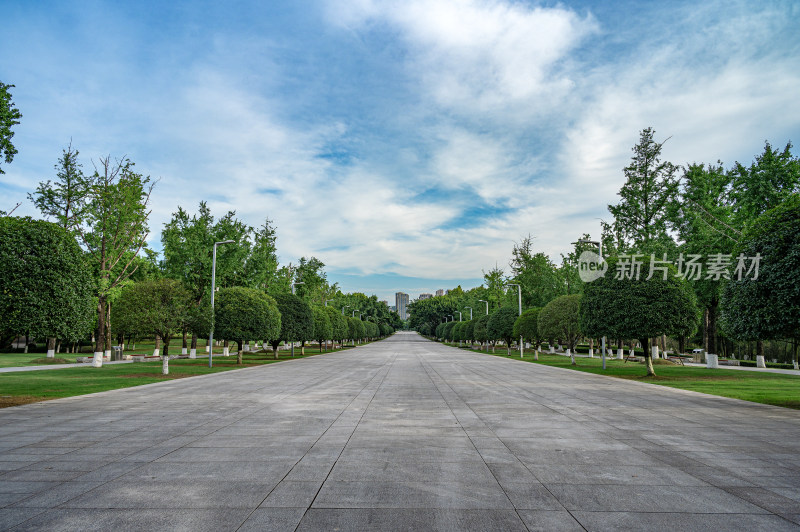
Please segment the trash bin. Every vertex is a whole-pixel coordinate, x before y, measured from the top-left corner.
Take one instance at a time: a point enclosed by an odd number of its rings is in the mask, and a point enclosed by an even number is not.
[[[123,348],[120,344],[120,346],[113,346],[113,351],[112,360],[117,361],[123,360],[122,359],[122,354]]]

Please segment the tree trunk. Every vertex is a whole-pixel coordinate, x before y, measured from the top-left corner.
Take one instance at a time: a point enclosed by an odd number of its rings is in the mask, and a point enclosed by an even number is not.
[[[160,345],[161,339],[157,334],[155,338],[155,343],[153,356],[159,356],[160,354]]]
[[[223,344],[223,356],[229,356],[229,341],[226,339]],[[241,343],[240,346],[241,348]]]
[[[279,342],[272,342],[273,354],[275,360],[278,360],[279,358],[278,350]]]
[[[161,356],[162,360],[162,375],[168,375],[169,373],[169,357],[167,354],[167,350],[165,347],[164,352],[165,353]]]
[[[683,354],[685,350],[685,338],[683,335],[679,336],[679,354]]]
[[[647,369],[647,376],[656,376],[653,366],[652,357],[652,350],[650,344],[650,339],[642,338],[640,341],[644,350],[645,360],[646,365]]]
[[[54,337],[49,337],[47,340],[47,352],[46,357],[49,358],[54,358],[55,356],[55,348],[56,338]]]
[[[702,325],[703,339],[703,348],[705,353],[709,353],[709,332],[708,328],[709,322],[709,309],[705,307],[704,312]]]
[[[238,343],[238,347],[239,347],[237,355],[237,365],[242,365],[243,363],[243,340],[239,340]]]
[[[305,341],[304,339],[301,343],[301,356],[304,356],[304,347]]]
[[[188,334],[186,329],[184,329],[182,335],[182,350],[181,354],[183,355],[187,355],[188,353],[188,345],[187,338]]]
[[[190,349],[189,356],[190,359],[195,359],[196,357],[197,345],[197,334],[193,332],[191,339]]]

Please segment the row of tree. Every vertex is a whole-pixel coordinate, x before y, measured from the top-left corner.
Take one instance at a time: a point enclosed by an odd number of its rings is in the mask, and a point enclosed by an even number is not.
[[[293,337],[296,341],[375,338],[402,326],[398,315],[375,296],[342,293],[337,284],[328,284],[322,260],[302,257],[297,264],[280,265],[276,245],[276,230],[268,218],[257,228],[238,220],[233,210],[216,219],[204,201],[193,214],[179,207],[161,233],[163,257],[147,248],[149,205],[154,183],[149,177],[136,173],[132,161],[107,157],[93,163],[93,172],[87,176],[79,159],[79,152],[70,145],[64,150],[55,167],[55,178],[41,182],[29,198],[49,222],[3,216],[2,221],[0,288],[0,348],[8,347],[15,337],[47,339],[49,357],[62,346],[92,339],[95,353],[111,352],[112,342],[126,336],[161,337],[166,345],[173,334],[182,335],[184,349],[190,336],[191,348],[195,352],[198,338],[206,335],[213,318],[210,313],[212,261],[215,242],[233,241],[217,247],[215,286],[223,289],[236,287],[254,290],[277,301],[296,292],[297,299],[312,308],[330,305],[354,317],[357,311],[365,331],[342,332],[330,337],[320,325],[317,338],[307,338],[308,327]],[[229,332],[216,336],[227,340],[276,339],[268,328],[254,337],[228,337]],[[280,310],[285,327],[294,327],[294,317],[287,309]],[[149,302],[160,301],[160,306],[131,304],[143,298]]]
[[[458,287],[446,295],[412,302],[409,307],[411,327],[433,335],[444,321],[460,319],[465,311],[489,313],[508,306],[517,312],[517,290],[508,290],[508,283],[521,285],[523,308],[543,310],[551,303],[576,294],[581,302],[560,323],[572,323],[578,335],[640,341],[645,348],[649,373],[653,373],[649,346],[660,336],[663,348],[666,335],[674,339],[683,351],[686,338],[695,338],[709,353],[730,352],[732,342],[754,342],[757,355],[764,355],[764,340],[791,342],[796,360],[797,342],[800,337],[800,199],[800,159],[791,155],[791,144],[778,151],[768,144],[749,166],[738,163],[728,170],[718,165],[689,164],[684,169],[660,159],[664,142],[656,142],[651,128],[642,131],[630,165],[624,169],[626,181],[619,193],[620,203],[608,206],[614,220],[604,225],[600,244],[609,268],[604,278],[588,283],[581,282],[579,258],[583,251],[598,251],[588,234],[583,235],[557,266],[543,252],[535,252],[530,235],[514,246],[508,276],[499,267],[484,273],[484,285],[465,291]],[[659,271],[648,281],[651,254],[659,260],[665,257],[720,255],[730,260],[722,275],[687,276],[670,264],[666,280]],[[761,258],[759,274],[738,279],[733,275],[738,256]],[[617,279],[616,271],[636,253],[642,256],[639,279]],[[567,330],[557,338],[570,338]]]

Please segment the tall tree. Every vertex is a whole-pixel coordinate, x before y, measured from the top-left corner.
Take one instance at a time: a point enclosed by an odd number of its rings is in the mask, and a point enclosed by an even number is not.
[[[545,337],[558,338],[565,341],[572,356],[572,364],[575,364],[574,352],[575,346],[581,334],[581,328],[579,311],[582,294],[577,294],[561,296],[555,299],[542,308],[538,316],[537,327],[540,334]]]
[[[791,154],[792,143],[787,143],[783,151],[779,151],[766,142],[764,151],[748,168],[737,162],[732,170],[732,183],[731,196],[733,201],[734,219],[743,228],[750,226],[761,214],[775,207],[790,195],[800,192],[800,159]]]
[[[655,252],[669,247],[671,239],[667,231],[668,213],[667,208],[674,199],[678,189],[678,181],[676,174],[678,167],[670,162],[661,160],[661,152],[665,142],[655,142],[653,128],[647,128],[641,131],[639,143],[633,147],[633,157],[630,165],[623,169],[626,181],[619,192],[620,202],[616,205],[609,205],[608,209],[614,217],[616,227],[625,240],[627,244],[646,252]]]
[[[514,245],[510,264],[513,282],[520,284],[522,288],[523,307],[542,307],[556,297],[564,293],[564,281],[560,278],[556,267],[544,253],[533,251],[533,238],[529,235]]]
[[[800,335],[800,193],[789,197],[775,208],[764,213],[753,223],[736,249],[735,255],[746,258],[741,266],[747,271],[737,271],[740,266],[737,262],[730,282],[725,285],[722,296],[724,328],[736,339],[758,341],[758,355],[763,355],[763,341],[771,339],[795,339],[795,344]],[[750,271],[753,259],[760,255],[759,272]]]
[[[243,345],[246,341],[255,340],[265,340],[270,341],[279,336],[281,332],[283,318],[274,299],[261,291],[255,289],[243,287],[232,287],[221,289],[215,301],[214,316],[214,331],[221,338],[237,341],[238,345],[237,363],[242,364]]]
[[[18,122],[22,116],[12,100],[12,96],[8,89],[15,87],[13,85],[5,84],[0,81],[0,159],[4,159],[5,163],[10,164],[18,151],[11,141],[15,133],[10,129],[21,122]],[[0,174],[5,173],[0,165]]]
[[[83,225],[86,212],[86,204],[91,191],[91,183],[83,173],[82,166],[78,160],[79,151],[70,145],[63,152],[55,167],[57,180],[40,183],[35,192],[27,195],[41,213],[71,233],[78,233],[79,228]]]

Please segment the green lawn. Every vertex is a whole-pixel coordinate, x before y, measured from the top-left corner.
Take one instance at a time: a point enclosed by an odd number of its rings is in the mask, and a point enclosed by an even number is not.
[[[208,368],[208,358],[170,360],[169,364],[170,374],[166,376],[161,375],[162,364],[160,360],[150,362],[123,364],[107,364],[100,368],[87,367],[19,372],[0,373],[0,407],[5,407],[46,400],[87,394],[114,389],[124,388],[168,380],[257,366],[277,362],[270,353],[248,353],[243,356],[243,365],[237,365],[235,354],[228,357],[214,357],[212,368]],[[306,357],[320,354],[318,349],[306,347]],[[289,350],[280,352],[280,360],[291,360]],[[302,358],[299,348],[295,348],[295,358]],[[43,356],[40,354],[24,355],[34,358]],[[0,354],[0,357],[13,356],[18,354]],[[30,365],[23,363],[15,365]]]
[[[656,377],[645,377],[646,371],[643,363],[627,362],[606,358],[606,370],[603,370],[601,358],[576,358],[576,366],[572,366],[569,357],[540,353],[538,361],[533,361],[533,352],[525,352],[524,361],[649,383],[778,406],[800,409],[800,375],[795,375],[724,369],[709,369],[698,367],[659,364],[655,366]],[[512,350],[510,356],[506,355],[505,347],[497,349],[495,356],[520,360],[519,353]]]

